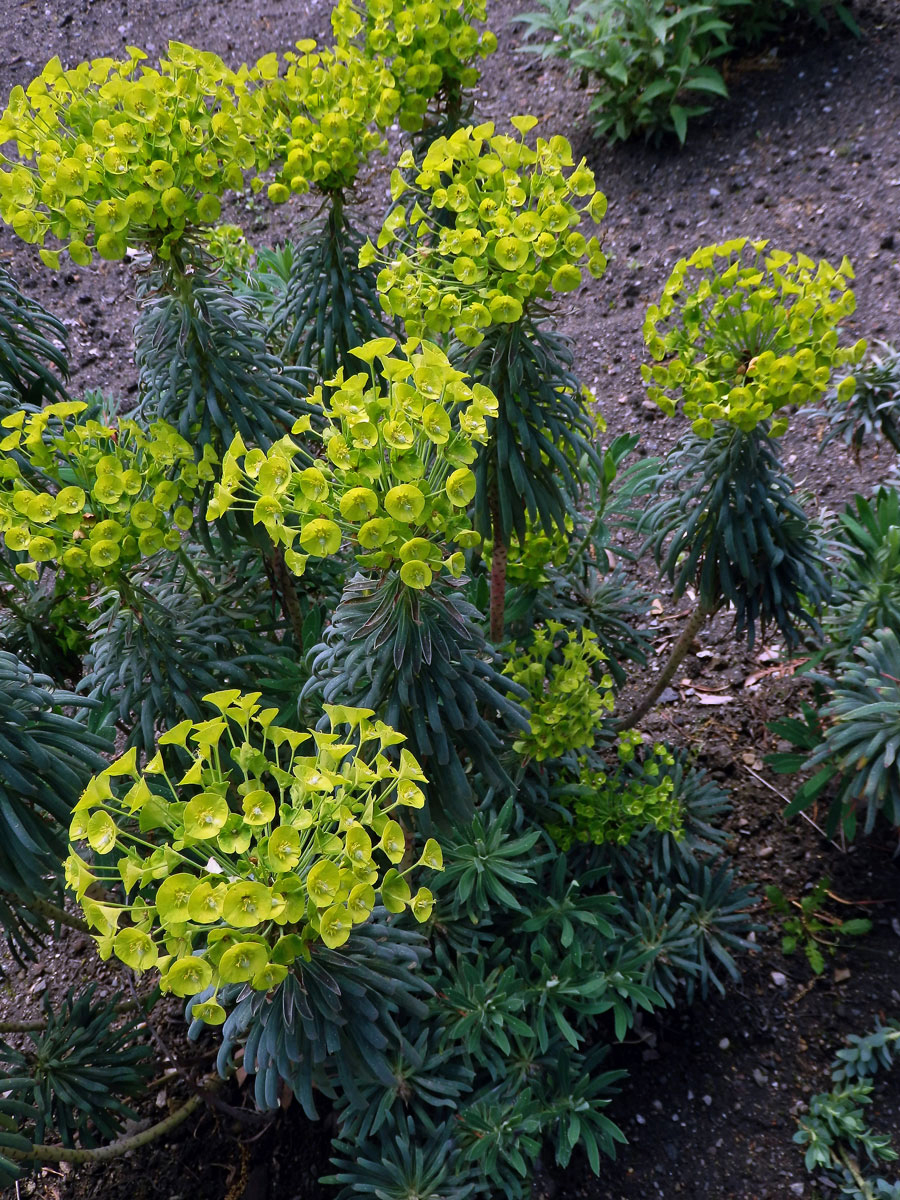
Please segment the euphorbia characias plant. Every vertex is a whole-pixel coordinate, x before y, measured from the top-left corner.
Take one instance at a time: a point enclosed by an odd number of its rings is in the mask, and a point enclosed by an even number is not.
[[[276,545],[283,545],[286,563],[297,575],[303,572],[308,558],[335,555],[346,542],[352,545],[360,568],[378,572],[396,567],[404,584],[420,591],[443,569],[458,577],[466,565],[460,548],[479,544],[479,535],[472,530],[467,511],[475,495],[476,480],[470,466],[487,435],[486,419],[496,413],[496,399],[486,387],[471,384],[435,345],[410,341],[398,357],[396,340],[383,337],[351,351],[365,369],[345,378],[342,372],[312,396],[325,413],[325,424],[312,435],[322,439],[324,454],[313,461],[288,437],[263,452],[235,441],[224,458],[221,475],[207,513],[213,520],[235,505],[248,508]],[[293,432],[310,433],[310,418],[301,418]]]
[[[789,644],[798,640],[800,625],[815,625],[817,612],[830,596],[821,546],[779,458],[777,437],[788,428],[787,407],[810,404],[825,394],[834,368],[860,361],[867,345],[861,340],[850,347],[839,346],[839,322],[854,312],[853,269],[845,257],[837,271],[829,264],[768,247],[768,242],[743,238],[699,249],[676,265],[658,303],[649,309],[643,335],[656,364],[641,367],[651,397],[671,417],[680,405],[692,427],[660,469],[654,487],[660,496],[641,519],[677,598],[690,583],[697,591],[698,605],[653,686],[621,723],[628,728],[646,714],[673,674],[708,615],[728,603],[735,609],[737,631],[752,643],[759,626],[775,623]],[[852,394],[855,380],[849,375],[838,387],[842,395]]]
[[[318,942],[335,949],[347,941],[354,926],[368,921],[377,902],[396,914],[408,908],[419,922],[429,918],[433,901],[427,887],[412,894],[407,877],[417,868],[442,869],[439,843],[429,838],[417,860],[407,863],[406,831],[397,817],[403,808],[422,808],[424,774],[398,734],[365,709],[325,706],[332,732],[299,732],[275,723],[276,709],[260,709],[259,694],[228,690],[203,697],[218,714],[202,722],[183,721],[158,739],[156,754],[141,768],[133,749],[93,778],[74,809],[65,877],[81,905],[104,959],[113,954],[136,971],[158,970],[162,990],[186,997],[206,994],[191,1010],[206,1023],[221,1024],[227,1014],[216,998],[220,986],[240,982],[265,992],[282,982],[297,958],[309,958]],[[92,864],[79,848],[84,841],[101,860]],[[94,884],[105,890],[102,899],[95,898]],[[112,899],[121,888],[125,900]]]

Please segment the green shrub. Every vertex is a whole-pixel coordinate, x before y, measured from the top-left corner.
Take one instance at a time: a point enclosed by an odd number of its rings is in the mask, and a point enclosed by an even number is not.
[[[668,0],[588,0],[573,7],[568,0],[541,0],[542,10],[518,18],[526,27],[526,37],[550,32],[552,39],[522,48],[545,57],[563,57],[584,80],[590,79],[593,95],[590,108],[595,134],[612,142],[625,140],[637,134],[658,139],[665,133],[674,133],[683,144],[689,119],[710,110],[709,97],[728,95],[721,73],[711,64],[729,51],[730,22],[725,17],[730,0],[675,6]]]
[[[729,96],[722,74],[714,64],[738,45],[754,45],[782,27],[795,14],[806,16],[827,29],[827,14],[833,11],[855,35],[861,34],[847,6],[839,0],[708,0],[682,5],[669,0],[583,0],[575,5],[569,0],[540,0],[542,8],[515,19],[525,26],[526,39],[551,34],[550,39],[523,45],[521,50],[564,59],[585,86],[589,81],[592,94],[590,109],[595,134],[615,143],[639,135],[656,140],[672,132],[684,144],[689,120],[710,110],[712,97]]]

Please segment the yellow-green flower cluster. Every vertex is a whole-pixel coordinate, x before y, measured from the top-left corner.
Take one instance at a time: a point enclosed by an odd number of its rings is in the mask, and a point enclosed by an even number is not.
[[[394,77],[398,101],[398,120],[402,129],[412,132],[422,128],[429,101],[440,93],[474,87],[481,75],[474,61],[486,58],[497,49],[497,38],[492,32],[480,29],[472,22],[485,22],[486,6],[484,0],[383,0],[339,0],[332,14],[332,24],[338,44],[354,43],[361,45],[367,54],[385,60]]]
[[[250,269],[255,253],[254,247],[249,243],[241,226],[229,223],[222,223],[209,230],[206,240],[206,247],[213,260],[229,275],[244,274]]]
[[[526,531],[524,540],[520,541],[515,531],[511,532],[508,547],[507,580],[512,583],[521,584],[533,589],[539,588],[547,582],[546,567],[551,566],[562,567],[567,560],[569,553],[569,539],[573,526],[572,518],[566,518],[566,535],[554,527],[546,533],[540,525],[526,514]],[[492,542],[486,540],[482,554],[489,570],[492,560]]]
[[[854,311],[855,299],[848,285],[854,274],[846,257],[836,269],[823,260],[817,264],[804,255],[768,249],[768,242],[743,238],[700,249],[677,263],[663,291],[659,304],[649,307],[644,327],[645,342],[657,365],[641,367],[650,397],[670,416],[680,404],[699,436],[712,436],[716,422],[726,421],[747,432],[787,407],[805,405],[824,397],[834,368],[859,361],[866,350],[864,340],[846,349],[838,345],[838,325]],[[782,434],[789,424],[783,414],[771,422],[771,435]],[[852,393],[854,381],[851,375],[839,387],[846,394]]]
[[[190,444],[165,422],[155,422],[147,430],[127,419],[109,427],[96,420],[75,421],[88,408],[83,402],[69,401],[50,405],[37,413],[16,412],[0,422],[7,432],[0,440],[0,529],[6,549],[28,556],[15,567],[18,575],[36,580],[40,563],[53,562],[77,579],[107,579],[125,567],[162,549],[178,550],[183,532],[193,524],[193,499],[200,482],[214,478],[214,454],[208,446],[198,464]],[[23,471],[16,457],[27,459],[31,469]]]
[[[268,196],[273,203],[284,203],[292,193],[307,193],[311,183],[326,193],[350,187],[372,152],[386,153],[388,143],[378,129],[389,125],[402,99],[385,61],[364,53],[352,45],[338,45],[330,49],[317,47],[315,41],[308,39],[296,43],[298,53],[285,53],[285,71],[268,82],[265,91],[266,123],[270,130],[268,156],[281,164],[274,182],[269,185]]]
[[[417,590],[427,587],[442,568],[459,577],[465,566],[462,550],[481,541],[466,516],[477,486],[470,465],[477,456],[476,444],[487,442],[486,418],[496,414],[497,399],[484,385],[470,385],[463,374],[452,367],[443,351],[427,343],[408,343],[395,358],[396,340],[382,337],[352,351],[368,369],[346,378],[342,372],[311,398],[321,405],[327,422],[318,434],[323,454],[311,461],[289,437],[276,442],[268,451],[248,450],[239,437],[228,450],[207,516],[214,520],[235,503],[252,510],[254,521],[263,525],[274,542],[284,546],[287,565],[296,573],[303,573],[308,556],[324,557],[338,553],[346,540],[354,546],[358,564],[369,571],[398,567],[402,582]],[[310,432],[308,416],[294,426],[294,433]]]
[[[100,58],[65,71],[56,57],[26,89],[15,87],[0,120],[0,147],[14,141],[19,156],[15,161],[0,154],[0,216],[23,240],[43,247],[48,235],[65,245],[76,264],[90,264],[95,251],[105,259],[123,259],[129,245],[150,244],[163,256],[188,227],[213,225],[219,219],[223,192],[244,189],[244,171],[265,169],[269,164],[262,151],[265,110],[259,70],[230,70],[216,55],[173,42],[156,70],[144,64],[145,52],[129,46],[127,59]],[[58,266],[58,251],[44,248],[41,255],[49,266]]]
[[[683,836],[684,811],[675,791],[673,777],[669,774],[660,775],[660,764],[671,765],[674,758],[662,743],[656,743],[653,755],[642,763],[640,774],[626,774],[620,771],[608,772],[592,763],[587,757],[580,759],[578,779],[563,783],[553,796],[564,804],[572,818],[570,824],[556,823],[548,825],[548,832],[561,849],[567,851],[576,845],[626,844],[644,829],[652,826],[660,833],[669,833],[679,841]],[[636,740],[639,745],[643,739],[638,735]]]
[[[577,638],[557,621],[547,621],[545,627],[535,630],[534,638],[527,650],[513,657],[504,667],[504,673],[529,691],[530,700],[525,703],[531,726],[531,733],[514,743],[514,747],[523,757],[541,761],[593,746],[602,716],[612,711],[614,700],[612,675],[604,674],[597,683],[595,676],[597,665],[606,659],[593,632],[582,629]]]
[[[538,138],[535,149],[525,144],[524,135],[538,123],[534,117],[514,117],[511,122],[521,137],[496,134],[492,123],[462,129],[430,145],[421,167],[408,178],[402,172],[416,168],[411,152],[404,153],[392,175],[392,198],[397,202],[385,221],[376,246],[367,241],[360,252],[360,264],[385,263],[377,279],[385,310],[404,321],[410,336],[426,336],[451,330],[465,345],[478,346],[490,325],[518,321],[530,299],[574,291],[582,282],[581,262],[598,278],[607,265],[597,237],[586,238],[579,228],[585,216],[596,222],[603,217],[607,204],[584,160],[575,165],[570,144],[564,137]],[[390,246],[391,259],[381,254]]]
[[[264,992],[278,985],[314,942],[336,949],[347,941],[354,926],[368,921],[377,902],[396,914],[409,908],[419,922],[429,918],[434,899],[426,887],[412,895],[407,878],[416,867],[443,868],[439,844],[430,838],[416,862],[409,863],[405,830],[395,816],[402,807],[422,808],[424,776],[415,758],[403,747],[395,764],[387,753],[406,740],[367,710],[325,705],[333,732],[299,732],[275,724],[276,709],[261,709],[258,695],[229,690],[203,697],[219,714],[203,722],[184,721],[158,739],[157,752],[141,771],[133,749],[93,779],[74,808],[65,878],[80,903],[104,959],[113,954],[136,971],[159,970],[162,990],[181,996],[208,995],[193,1005],[193,1015],[213,1025],[226,1019],[216,993],[225,984],[244,983]],[[93,898],[98,883],[102,894],[121,885],[126,903]],[[85,842],[100,861],[92,864],[80,844]]]

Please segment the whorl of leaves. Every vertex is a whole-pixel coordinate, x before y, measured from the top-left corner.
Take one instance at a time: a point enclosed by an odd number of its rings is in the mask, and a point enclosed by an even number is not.
[[[579,460],[583,458],[596,470],[602,469],[594,445],[595,429],[582,403],[580,385],[571,370],[574,354],[564,338],[527,316],[515,323],[491,326],[481,344],[460,357],[459,367],[488,386],[500,402],[497,417],[488,421],[490,440],[480,451],[475,470],[478,486],[475,504],[475,525],[485,535],[507,540],[513,530],[522,542],[526,535],[526,514],[547,530],[555,528],[566,533],[566,518],[580,493]],[[497,526],[492,529],[492,506]]]
[[[269,351],[258,301],[252,295],[236,295],[227,288],[213,266],[201,257],[195,262],[173,262],[152,272],[144,284],[135,331],[135,359],[139,372],[141,402],[138,410],[143,420],[165,419],[199,448],[210,442],[217,448],[229,445],[238,433],[253,445],[267,446],[289,431],[299,415],[310,410],[303,400],[306,390],[300,375]]]
[[[859,812],[864,811],[863,832],[872,832],[879,811],[896,827],[900,823],[900,639],[894,629],[879,629],[870,637],[864,637],[854,656],[831,680],[820,677],[819,681],[830,687],[830,698],[818,714],[825,732],[804,763],[814,774],[800,787],[786,811],[788,817],[806,809],[820,797],[831,798],[824,827],[832,835],[841,824],[851,838],[856,832]]]
[[[829,640],[828,659],[843,659],[858,644],[864,635],[870,635],[878,628],[900,629],[900,496],[895,488],[880,488],[870,500],[858,495],[839,517],[834,540],[840,553],[835,583],[836,603],[826,614],[823,622]]]
[[[387,1145],[336,1140],[333,1144],[334,1155],[331,1160],[336,1172],[322,1179],[323,1184],[341,1187],[336,1200],[352,1200],[361,1195],[375,1196],[382,1200],[409,1200],[413,1197],[426,1197],[430,1200],[466,1200],[475,1193],[475,1170],[460,1163],[452,1139],[453,1129],[450,1123],[418,1125],[410,1116],[400,1131]]]
[[[45,895],[60,874],[67,847],[67,830],[72,807],[92,775],[105,765],[98,753],[108,747],[106,741],[89,733],[82,724],[60,710],[83,703],[83,699],[57,688],[49,677],[35,674],[12,654],[0,650],[0,889],[27,902],[29,897]]]
[[[78,994],[71,989],[57,1010],[46,995],[44,999],[45,1028],[28,1034],[31,1045],[19,1050],[0,1039],[0,1059],[11,1076],[0,1081],[5,1090],[21,1104],[19,1132],[38,1144],[43,1142],[48,1129],[58,1134],[64,1146],[92,1147],[119,1134],[124,1120],[137,1116],[127,1101],[143,1095],[153,1070],[151,1047],[140,1042],[136,1022],[118,1023],[117,997],[106,1000],[95,999],[95,984]]]
[[[469,772],[474,763],[488,785],[508,791],[512,784],[499,758],[504,750],[503,728],[527,731],[527,721],[515,698],[525,694],[497,670],[486,644],[477,610],[463,598],[460,583],[446,576],[437,577],[427,590],[408,589],[394,574],[375,579],[358,574],[349,581],[322,642],[310,652],[311,676],[302,697],[319,696],[326,703],[344,703],[376,710],[383,720],[407,737],[409,749],[421,764],[429,780],[427,794],[447,816],[470,817],[472,789]],[[499,715],[499,721],[485,721],[483,711]]]
[[[67,340],[66,328],[37,302],[25,297],[7,270],[0,265],[0,416],[6,415],[21,405],[38,409],[44,401],[65,400],[67,396],[64,381],[68,375],[68,364],[65,352],[56,344]]]
[[[291,644],[278,640],[273,623],[252,602],[247,588],[236,582],[226,596],[212,588],[203,595],[191,579],[177,578],[147,578],[125,595],[110,591],[99,599],[99,613],[91,627],[92,643],[81,688],[93,701],[101,703],[128,732],[126,744],[151,752],[158,728],[172,726],[182,719],[201,720],[207,715],[200,700],[206,693],[228,687],[258,690],[279,708],[294,701],[301,679]]]
[[[262,1111],[278,1108],[283,1082],[289,1086],[311,1120],[318,1116],[314,1092],[336,1099],[336,1084],[351,1104],[360,1103],[360,1086],[379,1080],[384,1088],[394,1083],[389,1054],[400,1041],[400,1013],[422,1020],[428,1013],[424,1000],[432,990],[418,970],[428,948],[420,932],[400,928],[380,907],[370,922],[356,928],[339,951],[316,945],[308,962],[298,958],[286,979],[271,992],[255,991],[243,985],[229,985],[220,992],[225,1005],[236,1002],[224,1024],[217,1066],[224,1077],[238,1046],[243,1047],[242,1067],[255,1077],[255,1100]],[[197,1039],[206,1026],[195,1018],[189,1036]]]
[[[681,596],[689,585],[695,587],[701,604],[711,612],[728,603],[735,607],[736,632],[752,645],[758,631],[774,623],[790,646],[800,639],[802,625],[817,629],[816,612],[832,595],[823,567],[823,548],[808,518],[793,496],[794,485],[783,469],[764,423],[749,433],[720,426],[709,439],[689,434],[660,468],[654,484],[663,497],[647,508],[640,522],[664,574],[673,584],[675,597]]]
[[[281,354],[286,362],[315,369],[322,380],[332,379],[341,365],[353,373],[349,351],[373,339],[388,335],[390,331],[381,319],[376,284],[377,272],[371,267],[359,267],[358,261],[363,239],[347,220],[343,202],[335,198],[330,204],[326,224],[293,249],[286,289],[279,297],[271,316],[271,334],[285,338]]]

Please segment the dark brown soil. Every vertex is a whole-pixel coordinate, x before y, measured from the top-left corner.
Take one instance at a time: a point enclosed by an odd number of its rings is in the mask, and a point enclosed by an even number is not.
[[[838,954],[818,981],[800,957],[783,958],[770,913],[760,906],[759,953],[746,961],[743,980],[726,994],[654,1020],[618,1056],[632,1074],[613,1113],[630,1139],[616,1163],[605,1164],[599,1181],[579,1159],[564,1176],[546,1172],[537,1191],[560,1200],[668,1197],[756,1200],[818,1195],[791,1140],[799,1107],[816,1090],[827,1089],[827,1066],[843,1038],[900,1011],[900,876],[892,837],[874,837],[843,853],[804,822],[785,826],[779,780],[761,762],[774,743],[765,723],[795,705],[801,684],[770,673],[745,687],[748,677],[772,664],[768,649],[737,647],[722,617],[701,635],[648,729],[698,751],[701,762],[734,791],[733,851],[747,880],[778,883],[790,897],[827,874],[835,894],[860,909],[834,902],[835,913],[872,916],[874,932]],[[856,266],[858,307],[846,334],[900,341],[900,19],[895,0],[859,0],[856,11],[867,36],[858,42],[843,31],[794,30],[767,53],[730,68],[731,100],[691,127],[687,148],[604,147],[590,140],[587,99],[559,66],[514,53],[518,35],[507,22],[531,0],[498,0],[489,13],[501,50],[487,63],[477,102],[480,120],[533,111],[586,155],[611,203],[604,227],[609,273],[574,296],[560,326],[574,339],[579,376],[593,389],[611,432],[639,431],[642,453],[663,454],[681,430],[644,399],[639,373],[642,315],[676,259],[700,244],[746,234],[836,262],[846,253]],[[53,53],[69,64],[137,43],[152,53],[172,38],[202,45],[236,63],[327,29],[328,4],[316,0],[305,7],[282,0],[49,0],[0,0],[4,52],[0,64],[0,96],[32,77]],[[263,1132],[217,1110],[165,1143],[103,1169],[46,1172],[18,1189],[21,1197],[70,1200],[320,1200],[326,1193],[314,1182],[326,1167],[329,1124],[311,1125],[292,1107]],[[0,255],[30,292],[65,319],[70,331],[74,391],[97,387],[124,398],[135,391],[129,277],[116,265],[52,275],[7,231],[0,228]],[[814,509],[836,508],[857,489],[868,489],[886,474],[893,460],[875,457],[858,467],[841,450],[819,457],[816,429],[798,417],[786,439],[787,462]],[[61,939],[36,969],[12,976],[0,998],[0,1017],[35,1012],[45,986],[54,995],[94,975],[108,991],[121,983],[78,936]],[[232,213],[257,244],[270,244],[300,229],[302,210],[247,210]],[[871,1123],[885,1131],[900,1129],[900,1080],[888,1078],[878,1089]],[[654,620],[661,654],[680,627],[688,604],[674,605],[660,587]],[[186,1094],[178,1080],[159,1089],[151,1120]],[[364,210],[377,215],[384,180],[375,175]],[[180,1018],[173,1012],[166,1036],[176,1037]]]

